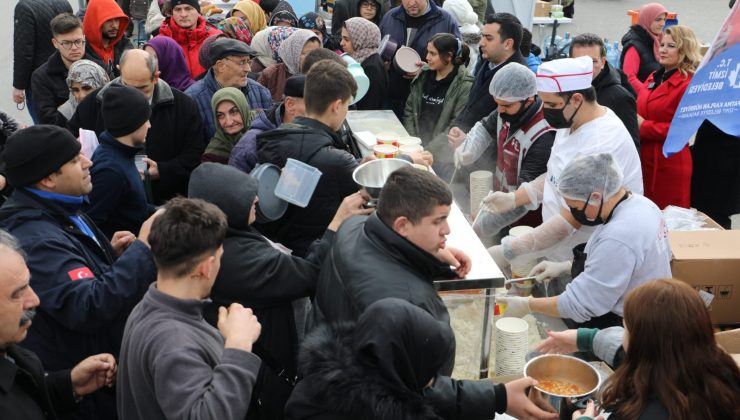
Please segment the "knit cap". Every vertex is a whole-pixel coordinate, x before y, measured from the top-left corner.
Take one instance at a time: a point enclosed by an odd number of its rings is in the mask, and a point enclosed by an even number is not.
[[[17,188],[29,186],[36,183],[57,170],[80,153],[81,144],[68,130],[52,125],[35,125],[18,131],[8,138],[5,149],[2,154],[2,159],[5,163],[5,175],[9,183]]]
[[[145,124],[149,119],[151,115],[151,108],[148,99],[140,92],[133,88],[116,84],[111,84],[104,90],[101,112],[106,131],[114,137],[121,137],[133,133]]]

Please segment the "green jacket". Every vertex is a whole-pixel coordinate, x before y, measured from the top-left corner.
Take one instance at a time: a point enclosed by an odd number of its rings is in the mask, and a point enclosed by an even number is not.
[[[422,139],[425,148],[433,154],[435,162],[452,162],[453,152],[448,145],[447,134],[453,121],[465,108],[474,79],[468,72],[463,64],[457,68],[457,74],[451,84],[444,99],[443,108],[439,119],[434,127],[434,137],[430,139]],[[403,122],[404,127],[410,136],[419,137],[419,122],[423,89],[425,77],[433,77],[434,72],[430,70],[425,66],[419,74],[411,83],[409,96],[406,103]]]

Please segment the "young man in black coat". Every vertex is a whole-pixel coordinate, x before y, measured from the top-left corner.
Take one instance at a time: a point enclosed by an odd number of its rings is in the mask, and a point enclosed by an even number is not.
[[[92,59],[85,51],[85,39],[81,22],[78,17],[68,13],[64,13],[55,17],[51,22],[51,28],[53,36],[52,42],[56,50],[47,61],[32,74],[32,88],[35,96],[33,104],[41,124],[52,124],[64,127],[66,123],[66,118],[58,112],[58,107],[67,101],[70,95],[70,89],[66,81],[69,68],[74,62],[84,58]]]
[[[34,111],[31,84],[31,78],[34,71],[47,61],[50,55],[55,51],[51,42],[52,36],[50,28],[50,21],[56,16],[62,13],[74,13],[70,4],[67,0],[20,0],[15,7],[14,13],[13,46],[14,59],[13,64],[13,100],[17,105],[26,102],[33,120],[37,122],[38,117]]]
[[[177,194],[186,195],[190,173],[199,163],[207,143],[203,135],[202,120],[195,102],[185,94],[171,87],[164,81],[160,79],[155,59],[143,50],[127,50],[122,57],[120,65],[121,76],[108,85],[91,93],[79,104],[75,113],[68,123],[69,130],[77,137],[80,128],[95,131],[98,136],[106,129],[101,112],[103,95],[107,87],[111,84],[119,84],[135,88],[141,92],[148,98],[151,105],[150,129],[147,135],[145,152],[147,155],[148,175],[151,182],[154,204],[160,204]]]
[[[272,163],[284,168],[288,158],[295,159],[319,169],[322,175],[308,205],[304,208],[291,206],[280,220],[276,230],[266,235],[292,249],[295,255],[305,256],[311,243],[322,235],[338,208],[343,198],[357,191],[358,187],[352,177],[353,171],[359,164],[337,134],[345,119],[351,99],[356,95],[357,84],[345,67],[333,61],[323,60],[314,65],[306,76],[304,97],[306,116],[295,118],[293,122],[263,133],[257,136],[258,159],[260,163]]]
[[[26,265],[21,248],[16,239],[5,231],[0,229],[0,370],[0,410],[5,420],[43,420],[56,419],[61,415],[72,413],[77,409],[78,398],[91,393],[104,386],[112,386],[116,373],[116,362],[112,354],[100,354],[88,357],[71,369],[47,373],[38,357],[31,351],[18,346],[26,337],[40,300],[29,284],[30,273]]]
[[[345,198],[322,236],[311,245],[305,259],[290,254],[281,246],[271,243],[251,227],[256,218],[258,184],[257,180],[235,168],[225,165],[206,162],[193,171],[189,185],[189,197],[203,199],[217,206],[226,214],[228,225],[220,269],[210,294],[211,302],[204,310],[204,318],[215,327],[218,320],[218,308],[236,302],[253,309],[262,326],[262,332],[253,349],[263,362],[256,386],[248,418],[253,419],[276,420],[282,418],[285,403],[291,390],[286,381],[295,378],[297,349],[305,328],[307,299],[315,293],[319,269],[333,241],[335,232],[346,218],[355,214],[368,214],[371,210],[361,207],[366,201],[359,191]]]
[[[572,59],[583,56],[589,56],[593,61],[593,78],[592,85],[595,89],[598,103],[611,109],[624,124],[636,145],[638,151],[640,150],[639,127],[637,122],[636,97],[628,81],[626,85],[629,90],[622,84],[622,79],[620,70],[613,68],[606,60],[606,50],[602,39],[598,35],[586,33],[577,36],[572,40],[570,55]]]
[[[446,236],[451,232],[447,221],[453,196],[444,182],[432,173],[409,167],[394,171],[388,178],[380,194],[377,211],[369,216],[349,218],[339,229],[329,255],[322,266],[310,319],[312,327],[357,320],[371,304],[385,298],[397,298],[405,300],[425,310],[441,323],[449,325],[450,319],[446,306],[434,288],[433,280],[466,276],[471,267],[471,259],[463,252],[446,246]],[[543,412],[525,397],[524,389],[536,382],[530,378],[525,378],[502,385],[488,380],[474,381],[460,381],[450,378],[454,364],[455,348],[454,343],[447,348],[446,359],[431,387],[424,390],[423,395],[432,402],[441,418],[449,419],[491,419],[498,413],[506,412],[518,418],[553,418],[558,416]]]

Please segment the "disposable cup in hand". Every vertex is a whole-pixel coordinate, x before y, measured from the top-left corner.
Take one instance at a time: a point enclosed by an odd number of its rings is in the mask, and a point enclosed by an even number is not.
[[[137,169],[140,173],[143,173],[147,167],[147,163],[143,160],[148,157],[146,156],[148,155],[138,154],[140,155],[135,155],[134,160],[135,165]]]

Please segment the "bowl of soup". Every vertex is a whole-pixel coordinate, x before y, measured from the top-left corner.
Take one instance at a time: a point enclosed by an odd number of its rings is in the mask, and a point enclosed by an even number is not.
[[[537,380],[538,384],[531,388],[528,397],[537,405],[544,410],[560,414],[560,418],[571,418],[572,413],[578,408],[583,406],[583,402],[593,397],[601,385],[600,377],[596,368],[587,362],[572,356],[556,354],[547,354],[533,358],[525,364],[524,374]]]

